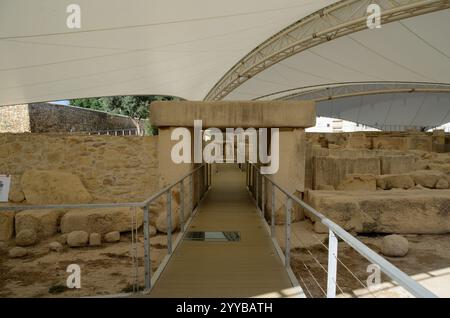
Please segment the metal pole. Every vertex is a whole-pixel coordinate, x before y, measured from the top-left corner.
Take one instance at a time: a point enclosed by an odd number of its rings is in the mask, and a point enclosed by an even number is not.
[[[197,208],[198,208],[200,201],[201,196],[200,195],[200,190],[201,174],[201,169],[196,170],[198,171],[197,186]]]
[[[276,189],[274,184],[272,184],[272,191],[271,209],[271,235],[274,239],[275,235],[275,191]]]
[[[287,197],[286,203],[286,207],[285,234],[285,267],[289,268],[290,266],[290,246],[291,226],[291,219],[292,199],[289,197]]]
[[[261,176],[261,211],[263,218],[265,215],[265,178],[262,174]]]
[[[145,277],[145,290],[148,291],[151,289],[151,267],[150,248],[149,227],[149,208],[147,204],[143,209],[144,215],[144,255]]]
[[[338,242],[336,235],[329,229],[328,260],[328,265],[327,288],[327,298],[335,298],[336,294],[337,269],[337,264]]]
[[[259,179],[258,172],[255,166],[255,175],[256,179],[255,183],[256,189],[256,204],[258,210],[259,208],[259,185],[258,187]]]
[[[249,174],[248,167],[248,163],[246,163],[246,185],[248,188],[249,184]]]
[[[192,215],[194,208],[194,178],[192,173],[189,177],[190,181],[189,180],[189,184],[190,202],[190,215]]]
[[[170,188],[167,192],[167,242],[168,254],[172,254],[172,192]]]
[[[184,196],[185,198],[184,189],[184,180],[181,180],[180,185],[180,224],[180,228],[181,232],[184,232],[184,222],[185,210],[185,206],[184,201],[185,203]]]

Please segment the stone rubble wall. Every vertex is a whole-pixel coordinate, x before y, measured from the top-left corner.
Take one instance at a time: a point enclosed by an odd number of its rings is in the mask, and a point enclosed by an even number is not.
[[[132,136],[97,136],[49,134],[0,134],[0,174],[8,174],[13,176],[12,187],[14,191],[22,176],[27,170],[53,170],[71,173],[79,177],[83,185],[92,196],[94,202],[126,202],[142,200],[158,189],[158,181],[157,136],[136,137]],[[20,194],[14,193],[20,200]]]
[[[116,115],[99,111],[72,106],[61,105],[46,103],[33,103],[31,104],[4,106],[0,106],[0,133],[19,133],[23,132],[40,133],[100,131],[136,128],[133,122],[128,116]],[[141,128],[144,128],[144,121],[141,121]]]

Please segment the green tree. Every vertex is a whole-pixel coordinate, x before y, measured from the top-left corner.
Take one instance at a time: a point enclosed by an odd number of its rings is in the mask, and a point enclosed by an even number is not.
[[[117,96],[93,98],[75,99],[71,100],[70,104],[76,106],[104,111],[127,116],[132,120],[137,130],[138,134],[142,134],[142,128],[140,124],[142,120],[150,117],[149,110],[151,102],[158,100],[173,100],[176,98],[171,96],[149,95],[144,96]],[[149,123],[149,127],[145,127],[148,132],[155,133],[155,129]]]

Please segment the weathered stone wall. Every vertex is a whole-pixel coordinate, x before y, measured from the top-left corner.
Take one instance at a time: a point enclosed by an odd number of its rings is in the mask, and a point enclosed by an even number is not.
[[[27,103],[22,105],[0,106],[0,133],[10,132],[15,133],[21,133],[30,131],[30,123]]]
[[[115,130],[136,128],[131,119],[125,116],[109,114],[105,112],[97,111],[78,107],[61,105],[46,103],[35,103],[31,104],[6,106],[0,106],[0,132],[10,132],[14,133],[23,132],[41,133],[56,132],[73,132],[94,131]],[[141,127],[144,126],[142,121]]]
[[[95,202],[122,202],[142,200],[156,191],[159,187],[158,182],[157,136],[140,137],[114,136],[89,136],[50,134],[0,134],[0,174],[9,174],[13,176],[12,188],[16,188],[16,184],[20,184],[21,177],[27,170],[54,170],[67,172],[77,175],[85,187],[92,196]]]

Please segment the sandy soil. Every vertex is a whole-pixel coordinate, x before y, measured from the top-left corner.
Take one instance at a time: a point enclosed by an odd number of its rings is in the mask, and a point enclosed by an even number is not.
[[[47,239],[29,249],[29,255],[19,259],[12,259],[8,257],[7,250],[0,251],[0,297],[66,297],[97,296],[121,293],[129,290],[134,282],[135,270],[133,266],[133,251],[131,243],[131,234],[122,234],[120,243],[105,243],[100,247],[70,248],[66,245],[61,253],[49,251],[48,244],[56,239],[56,237]],[[167,243],[164,235],[159,235],[151,239],[151,246],[152,268],[154,272],[166,254]],[[69,275],[66,271],[68,264],[78,264],[81,269],[81,289],[66,289],[61,287],[66,285],[66,280]],[[143,263],[143,238],[141,234],[136,245],[138,260],[138,285],[142,287],[144,274]],[[55,293],[49,292],[56,289]]]

